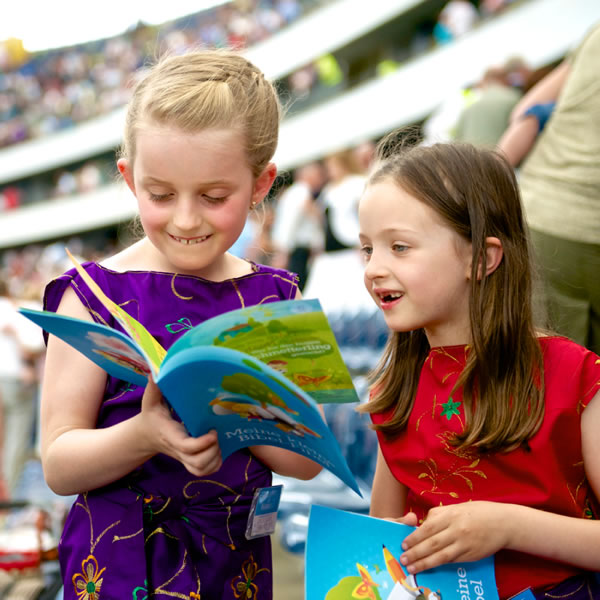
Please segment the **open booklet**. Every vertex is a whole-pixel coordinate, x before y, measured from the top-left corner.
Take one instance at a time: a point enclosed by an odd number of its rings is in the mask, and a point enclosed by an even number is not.
[[[360,491],[335,438],[320,414],[317,403],[340,402],[359,402],[350,375],[343,361],[332,330],[317,300],[286,300],[238,309],[214,317],[188,330],[166,352],[145,327],[106,296],[97,284],[77,261],[71,257],[79,273],[92,291],[110,312],[127,334],[102,324],[47,312],[21,308],[20,312],[47,331],[68,343],[113,376],[143,387],[149,376],[154,380],[191,435],[198,436],[212,429],[217,430],[223,458],[240,448],[257,445],[272,445],[288,449],[308,457],[328,469],[360,495]]]
[[[401,542],[416,528],[394,522],[313,504],[310,512],[306,548],[305,573],[305,600],[347,600],[358,598],[377,600],[440,600],[471,599],[498,600],[493,556],[478,561],[446,564],[414,575],[407,574],[399,560],[402,553]]]

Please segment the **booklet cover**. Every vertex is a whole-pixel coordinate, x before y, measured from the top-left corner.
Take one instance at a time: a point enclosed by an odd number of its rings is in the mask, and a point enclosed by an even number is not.
[[[332,330],[317,300],[288,300],[247,307],[219,315],[191,328],[166,351],[143,326],[107,297],[84,269],[73,259],[80,273],[90,288],[111,312],[127,334],[102,324],[48,312],[21,308],[20,312],[52,334],[62,339],[112,375],[136,385],[145,386],[149,376],[154,380],[191,435],[198,436],[212,429],[217,430],[223,458],[241,448],[256,445],[272,445],[288,449],[308,457],[324,466],[360,495],[360,491],[335,438],[320,414],[317,403],[332,402],[359,402],[350,375],[343,361]]]
[[[402,553],[401,545],[404,538],[416,528],[398,523],[364,515],[317,505],[313,505],[310,512],[306,547],[305,574],[305,600],[348,600],[359,599],[382,600],[498,600],[493,556],[479,561],[447,564],[410,576],[403,568],[399,560]]]

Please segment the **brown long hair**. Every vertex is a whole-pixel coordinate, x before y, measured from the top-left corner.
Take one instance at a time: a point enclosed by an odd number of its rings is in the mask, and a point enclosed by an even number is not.
[[[527,442],[540,427],[544,412],[543,367],[542,356],[533,321],[531,252],[518,187],[513,170],[503,157],[494,151],[477,148],[469,144],[437,144],[428,147],[398,148],[389,136],[380,142],[375,167],[369,179],[369,184],[390,180],[437,212],[449,227],[472,245],[472,270],[469,309],[472,338],[465,367],[454,389],[463,386],[463,405],[465,412],[465,429],[451,441],[460,448],[476,448],[482,451],[507,451]],[[391,333],[379,365],[371,375],[372,390],[371,399],[359,409],[370,413],[393,412],[388,422],[373,427],[392,439],[406,427],[412,409],[422,367],[430,349],[424,330]],[[498,267],[486,276],[486,237],[496,237],[502,242],[503,258]]]

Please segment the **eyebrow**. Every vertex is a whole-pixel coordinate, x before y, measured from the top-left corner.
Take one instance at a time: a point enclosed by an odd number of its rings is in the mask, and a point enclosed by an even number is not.
[[[387,228],[382,229],[380,233],[385,234],[399,235],[408,233],[409,234],[415,234],[419,233],[416,230],[408,228],[385,227]]]
[[[142,178],[142,183],[154,183],[164,185],[172,185],[171,182],[149,175]],[[224,179],[218,179],[216,180],[201,182],[199,185],[202,187],[208,187],[222,185],[228,185],[231,183]]]

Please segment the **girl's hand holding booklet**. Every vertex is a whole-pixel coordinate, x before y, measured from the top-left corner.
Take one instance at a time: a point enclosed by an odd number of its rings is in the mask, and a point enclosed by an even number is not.
[[[65,341],[112,375],[136,385],[145,386],[148,376],[152,378],[192,436],[198,436],[212,429],[217,430],[223,458],[244,446],[271,445],[289,449],[310,458],[328,469],[360,495],[359,489],[334,437],[319,413],[317,403],[358,402],[358,398],[328,322],[317,300],[289,300],[250,306],[219,315],[189,329],[166,351],[146,329],[122,308],[111,301],[75,259],[71,257],[79,273],[126,333],[101,324],[48,312],[21,308],[20,312],[49,332]]]
[[[415,528],[404,524],[313,504],[310,511],[306,549],[305,588],[305,600],[345,600],[358,599],[383,600],[498,600],[493,556],[472,562],[449,563],[414,575],[408,573],[401,564],[402,542]]]

